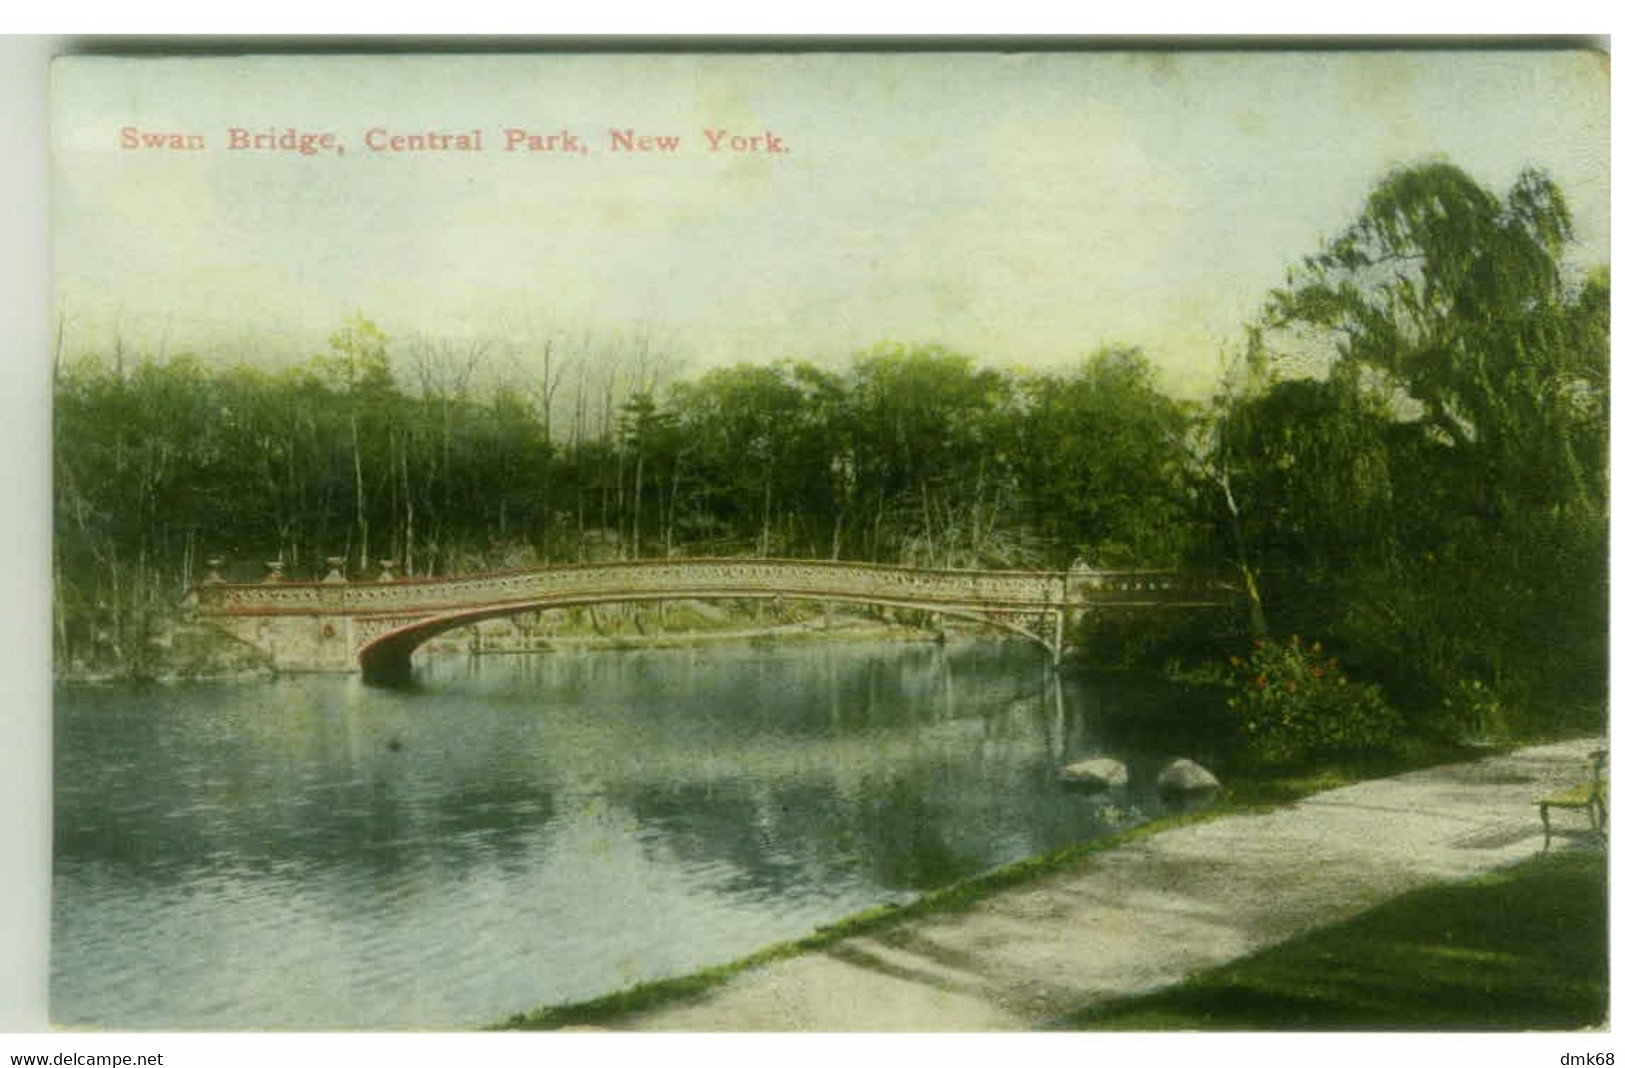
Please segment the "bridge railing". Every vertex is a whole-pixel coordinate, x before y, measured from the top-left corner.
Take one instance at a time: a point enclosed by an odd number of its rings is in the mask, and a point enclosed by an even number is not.
[[[666,560],[563,566],[526,571],[432,579],[361,582],[271,582],[247,584],[209,583],[196,588],[200,608],[211,613],[429,610],[580,596],[637,595],[753,596],[774,594],[1003,604],[1028,607],[1060,606],[1065,596],[1065,575],[1058,572],[948,571],[822,561],[718,560]]]
[[[1048,611],[1091,604],[1215,603],[1233,595],[1235,586],[1214,576],[1155,570],[1091,571],[1018,571],[929,569],[859,563],[732,558],[657,560],[558,566],[531,570],[442,578],[347,582],[333,575],[321,582],[204,583],[195,589],[201,611],[218,615],[423,613],[577,598],[783,596],[988,608],[1012,611]]]
[[[1216,573],[1141,569],[1113,571],[1072,571],[1067,574],[1067,598],[1070,605],[1162,603],[1219,604],[1231,602],[1245,595],[1243,589],[1235,577]]]

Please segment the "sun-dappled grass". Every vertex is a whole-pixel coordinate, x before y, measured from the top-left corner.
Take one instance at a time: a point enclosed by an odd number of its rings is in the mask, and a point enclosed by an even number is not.
[[[1608,1002],[1606,853],[1590,850],[1550,854],[1472,881],[1416,890],[1341,924],[1318,930],[1153,994],[1110,1002],[1064,1018],[1056,1024],[1063,1029],[1158,1030],[1571,1030],[1604,1024]]]

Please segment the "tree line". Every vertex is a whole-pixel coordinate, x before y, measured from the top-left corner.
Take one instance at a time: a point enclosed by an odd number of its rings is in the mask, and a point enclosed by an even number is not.
[[[321,577],[328,557],[342,557],[355,577],[372,577],[386,558],[400,575],[431,575],[602,559],[744,555],[904,562],[926,566],[1057,567],[1082,555],[1101,565],[1176,564],[1192,539],[1180,453],[1191,411],[1158,392],[1148,358],[1133,349],[1106,349],[1070,373],[1022,375],[979,367],[970,357],[939,349],[884,346],[863,354],[840,373],[805,363],[733,366],[614,401],[598,432],[556,436],[534,397],[511,383],[492,390],[402,381],[380,329],[358,316],[333,335],[330,351],[279,373],[242,365],[217,370],[193,358],[137,361],[123,372],[93,356],[63,367],[56,388],[58,594],[64,643],[111,640],[123,615],[179,597],[210,557],[224,557],[230,578],[254,581],[277,559],[288,577]]]
[[[1447,163],[1398,170],[1376,186],[1359,218],[1298,264],[1264,301],[1218,395],[1202,404],[1175,400],[1161,389],[1148,354],[1127,345],[1104,348],[1064,371],[995,369],[945,347],[881,344],[838,366],[790,361],[732,366],[666,382],[643,359],[615,364],[578,350],[573,395],[551,341],[518,373],[480,384],[478,345],[394,341],[361,314],[343,323],[322,352],[288,369],[86,353],[59,366],[55,385],[57,653],[64,663],[130,660],[212,556],[226,558],[229,578],[254,581],[277,559],[290,577],[319,577],[327,557],[342,557],[353,577],[370,577],[388,559],[398,574],[430,575],[580,561],[680,555],[811,557],[954,567],[1228,567],[1246,576],[1258,629],[1324,638],[1401,700],[1437,703],[1464,677],[1523,696],[1566,688],[1597,693],[1606,662],[1608,272],[1581,273],[1565,258],[1572,226],[1559,189],[1535,171],[1498,197]]]

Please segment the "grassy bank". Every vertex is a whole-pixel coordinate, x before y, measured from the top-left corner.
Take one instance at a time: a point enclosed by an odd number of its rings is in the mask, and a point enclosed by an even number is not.
[[[1154,994],[1107,1003],[1057,1021],[1057,1029],[1156,1031],[1174,1030],[1313,1031],[1382,1030],[1572,1030],[1605,1024],[1608,1005],[1607,878],[1606,852],[1589,850],[1550,854],[1469,882],[1426,888],[1405,895],[1346,922],[1318,930]]]

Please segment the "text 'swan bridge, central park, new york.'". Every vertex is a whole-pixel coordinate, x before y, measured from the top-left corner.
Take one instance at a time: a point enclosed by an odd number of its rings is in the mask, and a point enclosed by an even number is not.
[[[1039,642],[1058,662],[1066,622],[1082,613],[1103,610],[1210,608],[1233,606],[1243,597],[1238,583],[1207,574],[1146,570],[1094,571],[949,570],[835,561],[723,558],[715,559],[662,559],[558,566],[455,577],[396,579],[387,568],[372,581],[348,581],[335,558],[325,579],[313,582],[283,581],[277,564],[262,583],[227,583],[214,568],[193,592],[201,616],[267,655],[280,671],[361,672],[365,681],[388,685],[409,679],[411,651],[437,634],[488,619],[593,604],[682,600],[796,600],[920,610],[994,625]]]

